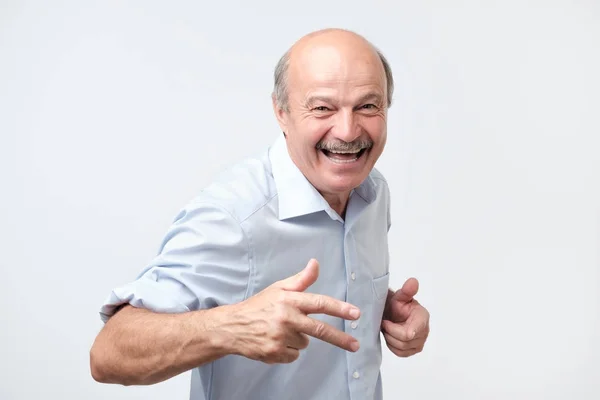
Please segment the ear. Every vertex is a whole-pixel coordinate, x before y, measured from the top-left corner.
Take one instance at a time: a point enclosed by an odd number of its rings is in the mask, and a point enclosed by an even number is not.
[[[272,106],[277,120],[280,127],[280,128],[284,133],[288,131],[289,117],[289,113],[278,106],[277,101],[274,94],[273,96],[272,94]]]

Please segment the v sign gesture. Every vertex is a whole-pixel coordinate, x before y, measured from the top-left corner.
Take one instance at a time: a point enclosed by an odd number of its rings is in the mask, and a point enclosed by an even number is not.
[[[389,291],[385,306],[382,324],[382,329],[388,348],[396,355],[400,357],[409,357],[422,351],[426,340],[429,334],[429,321],[430,317],[429,313],[414,297],[417,293],[419,284],[415,278],[410,278],[404,284],[401,289],[395,292]]]

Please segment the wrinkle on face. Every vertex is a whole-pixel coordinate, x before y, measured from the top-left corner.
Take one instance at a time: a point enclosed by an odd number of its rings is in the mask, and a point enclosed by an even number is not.
[[[287,133],[288,149],[292,158],[301,171],[324,196],[331,205],[335,204],[343,208],[351,190],[360,184],[372,169],[386,142],[387,98],[387,86],[385,72],[377,51],[362,37],[347,32],[330,31],[325,34],[310,35],[297,42],[290,51],[288,75],[288,108],[286,112],[279,111],[281,126]],[[372,146],[364,156],[365,166],[353,172],[344,172],[327,161],[316,145],[358,142],[372,142]]]

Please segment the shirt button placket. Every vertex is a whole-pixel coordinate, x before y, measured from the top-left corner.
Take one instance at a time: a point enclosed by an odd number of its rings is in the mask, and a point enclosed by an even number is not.
[[[360,307],[356,302],[361,298],[359,293],[360,289],[358,284],[356,283],[357,275],[355,269],[357,265],[356,255],[354,245],[354,240],[353,236],[350,232],[346,238],[345,244],[346,250],[346,264],[350,273],[347,288],[347,301]],[[357,367],[360,365],[360,354],[348,353],[349,361],[348,365],[350,378],[355,383],[351,384],[352,400],[356,397],[361,390],[359,381],[361,374]],[[361,339],[359,331],[356,330],[359,328],[359,320],[347,321],[347,327],[353,331],[350,334],[354,336],[360,341]]]

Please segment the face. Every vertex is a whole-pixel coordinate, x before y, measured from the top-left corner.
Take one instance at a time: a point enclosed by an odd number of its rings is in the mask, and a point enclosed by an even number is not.
[[[285,133],[290,156],[309,181],[325,196],[346,196],[366,178],[384,149],[386,138],[387,103],[385,73],[377,55],[370,47],[351,44],[347,48],[336,46],[325,46],[308,49],[296,59],[291,58],[288,79],[288,112],[274,107],[281,127]]]

